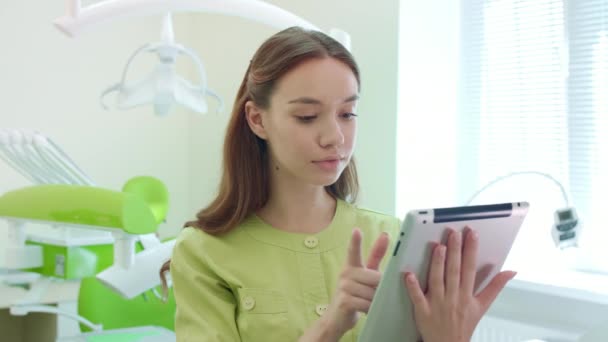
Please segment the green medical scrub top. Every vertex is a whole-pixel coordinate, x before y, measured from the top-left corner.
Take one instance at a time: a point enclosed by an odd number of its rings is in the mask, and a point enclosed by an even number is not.
[[[303,234],[286,232],[268,225],[255,215],[251,216],[230,232],[220,236],[212,236],[198,229],[188,227],[182,230],[177,238],[171,262],[171,275],[177,307],[175,325],[177,341],[278,342],[296,341],[325,311],[334,294],[339,275],[345,263],[349,243],[353,228],[358,227],[363,234],[362,250],[365,261],[373,243],[382,232],[387,232],[391,237],[391,244],[382,264],[384,268],[399,229],[400,222],[397,218],[356,207],[338,199],[333,220],[328,227],[316,234]],[[355,342],[366,318],[363,314],[356,326],[344,335],[340,342]]]

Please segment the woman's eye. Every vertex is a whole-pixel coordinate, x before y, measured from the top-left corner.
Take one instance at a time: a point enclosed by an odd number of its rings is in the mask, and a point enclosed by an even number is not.
[[[352,119],[358,116],[354,113],[343,113],[341,116],[346,119]]]
[[[315,115],[311,115],[309,116],[297,116],[297,119],[302,122],[312,122],[316,117]]]

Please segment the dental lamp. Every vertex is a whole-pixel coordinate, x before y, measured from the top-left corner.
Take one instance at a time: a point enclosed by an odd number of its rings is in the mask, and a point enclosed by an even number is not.
[[[202,61],[192,50],[174,42],[171,13],[180,11],[213,13],[236,16],[266,24],[279,29],[284,29],[291,26],[298,26],[313,30],[321,30],[309,22],[289,12],[260,0],[105,0],[82,8],[81,0],[67,0],[67,14],[54,21],[55,26],[66,35],[73,37],[82,31],[103,22],[121,18],[158,14],[164,14],[160,42],[146,44],[136,50],[129,58],[123,71],[121,81],[104,90],[99,99],[104,110],[111,108],[104,100],[107,94],[117,92],[113,108],[126,110],[143,105],[153,105],[155,113],[160,116],[166,116],[176,103],[198,113],[205,113],[209,109],[204,96],[211,96],[219,101],[218,113],[223,110],[223,102],[217,94],[207,87],[205,70]],[[160,63],[145,79],[132,83],[126,83],[127,72],[134,58],[144,52],[157,53]],[[194,85],[177,74],[175,68],[176,58],[180,55],[185,55],[195,63],[200,84]],[[350,36],[342,30],[331,29],[328,34],[350,50]]]
[[[165,261],[169,259],[175,240],[162,243],[153,237],[158,225],[164,218],[167,211],[168,193],[161,181],[151,177],[135,177],[125,184],[121,192],[91,186],[54,184],[30,186],[7,192],[0,197],[0,216],[20,228],[28,222],[67,226],[111,232],[115,239],[113,265],[99,273],[97,277],[101,282],[126,298],[132,298],[161,284],[157,271]],[[145,249],[135,254],[135,244],[142,236]],[[21,233],[15,236],[15,243],[23,246],[25,238]]]
[[[565,205],[563,208],[558,208],[554,214],[554,224],[551,230],[552,239],[554,243],[558,248],[563,249],[570,247],[577,247],[580,233],[580,222],[574,207],[570,205],[569,197],[563,185],[555,178],[548,174],[536,171],[522,171],[520,172],[513,172],[497,178],[488,183],[472,195],[465,204],[468,205],[472,203],[477,196],[495,184],[511,177],[522,175],[537,175],[548,179],[558,186],[562,195]]]
[[[104,98],[110,93],[117,92],[115,100],[115,109],[130,109],[141,105],[152,104],[157,115],[166,116],[175,104],[180,104],[198,113],[205,113],[209,110],[204,96],[213,96],[219,103],[218,112],[223,111],[223,101],[216,93],[207,87],[206,74],[203,64],[194,51],[174,42],[171,14],[164,15],[161,42],[146,44],[136,50],[130,57],[123,71],[121,81],[102,92],[100,100],[103,108],[107,110],[109,106],[104,102]],[[127,83],[127,72],[134,58],[144,52],[157,53],[160,62],[152,73],[142,80],[131,84]],[[187,80],[177,75],[175,69],[176,60],[179,55],[184,55],[190,58],[195,64],[199,79],[199,84],[193,85]]]

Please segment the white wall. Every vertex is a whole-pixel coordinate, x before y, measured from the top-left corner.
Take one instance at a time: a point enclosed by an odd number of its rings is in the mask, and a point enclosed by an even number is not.
[[[456,153],[456,120],[458,85],[460,22],[460,1],[428,0],[429,1],[402,0],[400,10],[399,69],[398,124],[397,149],[397,171],[396,188],[402,190],[397,192],[397,212],[400,217],[411,209],[461,205],[455,201]]]
[[[3,102],[0,118],[0,128],[36,128],[57,142],[100,186],[118,190],[131,176],[146,174],[158,177],[166,183],[171,193],[171,208],[167,223],[160,228],[164,236],[175,234],[185,220],[192,218],[196,211],[208,203],[216,192],[219,178],[223,137],[234,97],[249,60],[259,44],[278,30],[265,25],[238,18],[200,13],[174,15],[176,40],[198,51],[206,66],[209,85],[225,99],[226,109],[220,115],[213,112],[203,116],[180,109],[167,117],[155,117],[150,107],[127,111],[103,111],[97,102],[101,91],[118,80],[129,55],[141,44],[159,39],[160,16],[137,18],[100,25],[74,39],[66,37],[52,26],[52,20],[64,14],[64,2],[59,1],[36,3],[36,10],[27,2],[3,2],[0,6],[0,38],[4,44],[0,64],[0,92]],[[362,188],[361,205],[388,213],[394,213],[395,137],[397,68],[398,0],[382,1],[370,6],[368,1],[312,1],[302,2],[277,0],[268,1],[305,18],[323,29],[338,27],[351,33],[353,51],[362,71],[362,99],[360,103],[360,131],[356,153]],[[0,192],[27,185],[28,181],[4,164],[0,162]],[[135,80],[144,75],[154,60],[151,56],[135,62],[131,79]],[[190,69],[187,63],[181,63],[180,70]]]
[[[22,1],[4,1],[0,3],[0,40],[3,44],[0,56],[0,128],[22,128],[35,129],[47,135],[62,147],[73,160],[100,186],[117,190],[131,177],[144,174],[158,177],[168,186],[171,196],[171,208],[166,224],[159,229],[163,235],[173,234],[175,226],[180,226],[187,212],[189,191],[188,126],[191,114],[180,110],[165,118],[155,117],[149,107],[130,111],[105,111],[99,107],[98,97],[101,91],[118,80],[128,57],[135,49],[146,42],[159,40],[160,31],[160,17],[136,18],[128,22],[117,22],[113,25],[103,25],[74,39],[65,36],[53,27],[52,20],[64,14],[64,0],[31,3]],[[0,192],[24,186],[31,183],[0,161]],[[133,70],[133,79],[143,75],[152,57],[142,58]],[[176,17],[176,35],[184,31],[184,25]]]

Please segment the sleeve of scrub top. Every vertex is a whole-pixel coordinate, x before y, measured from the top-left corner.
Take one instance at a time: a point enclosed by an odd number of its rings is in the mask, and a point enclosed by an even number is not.
[[[177,238],[172,257],[170,270],[176,304],[175,331],[178,342],[211,341],[233,342],[240,341],[235,319],[236,301],[231,291],[209,266],[204,254],[200,236],[201,232],[193,231],[193,228],[185,228]]]

